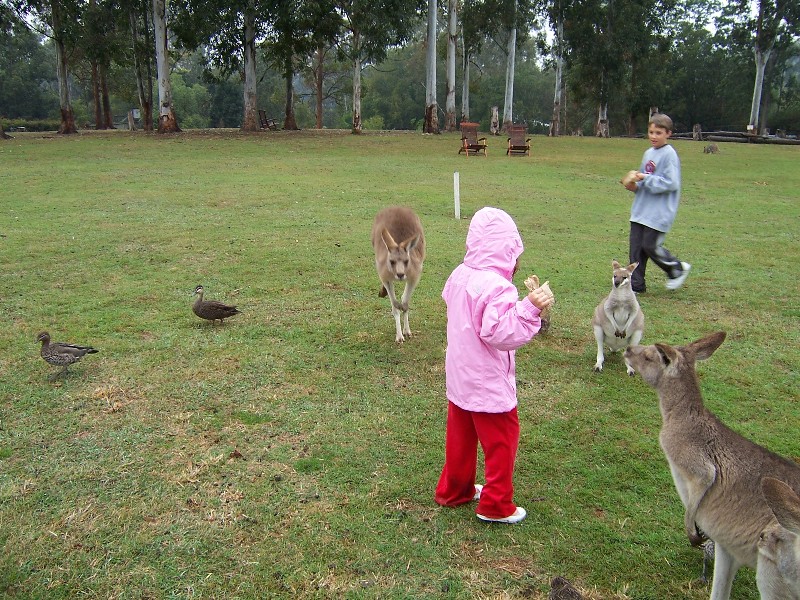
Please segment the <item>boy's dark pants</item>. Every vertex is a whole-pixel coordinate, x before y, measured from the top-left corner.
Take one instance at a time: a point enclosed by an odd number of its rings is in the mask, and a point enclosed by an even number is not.
[[[642,292],[646,291],[645,278],[647,259],[652,259],[655,264],[665,272],[670,279],[678,277],[682,271],[680,260],[669,252],[663,245],[666,234],[662,232],[638,223],[630,222],[630,262],[640,262],[631,277],[631,285],[634,292]]]

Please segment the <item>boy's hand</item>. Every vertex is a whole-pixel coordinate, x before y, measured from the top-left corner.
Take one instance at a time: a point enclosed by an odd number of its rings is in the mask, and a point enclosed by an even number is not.
[[[633,192],[637,191],[637,187],[636,183],[644,179],[645,175],[639,171],[630,170],[620,181],[626,189]]]

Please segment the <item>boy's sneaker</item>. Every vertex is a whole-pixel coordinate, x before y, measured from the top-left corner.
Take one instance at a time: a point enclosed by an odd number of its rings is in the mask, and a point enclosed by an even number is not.
[[[475,501],[479,500],[483,487],[484,486],[480,484],[476,484],[474,485],[475,491],[472,500]]]
[[[670,278],[664,286],[669,290],[675,290],[681,287],[685,281],[689,274],[691,268],[690,264],[685,262],[681,262],[682,271],[680,275],[674,278]]]
[[[513,514],[507,517],[501,518],[492,518],[479,514],[476,516],[480,519],[487,522],[491,522],[511,524],[515,524],[521,522],[528,515],[524,508],[518,506]]]

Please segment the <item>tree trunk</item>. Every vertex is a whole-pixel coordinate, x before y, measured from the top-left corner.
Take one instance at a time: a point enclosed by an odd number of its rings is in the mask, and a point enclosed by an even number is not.
[[[448,32],[447,55],[447,69],[445,120],[445,131],[456,131],[456,129],[456,58],[456,50],[458,17],[457,12],[458,0],[448,0]]]
[[[315,105],[316,125],[317,129],[323,129],[323,95],[324,73],[324,66],[325,50],[322,44],[320,44],[317,49],[316,56],[316,68],[314,73],[315,77],[316,99]]]
[[[470,99],[469,94],[470,72],[470,58],[468,54],[462,36],[462,59],[463,63],[462,68],[463,75],[462,78],[462,100],[461,121],[470,121]]]
[[[428,0],[427,42],[426,65],[426,98],[425,115],[423,129],[423,133],[439,133],[438,116],[438,106],[436,98],[436,46],[437,24],[437,0]]]
[[[102,102],[104,116],[103,127],[105,129],[115,129],[113,121],[113,116],[111,107],[107,73],[108,73],[107,67],[101,64],[99,68],[100,78],[100,91]]]
[[[90,60],[91,72],[91,82],[92,96],[94,108],[95,130],[99,130],[103,129],[103,120],[101,106],[100,93],[99,72],[98,65],[96,60]]]
[[[598,119],[595,131],[597,137],[608,138],[609,136],[609,125],[607,113],[608,109],[608,104],[605,102],[601,102],[598,111]]]
[[[139,99],[142,125],[144,130],[151,133],[153,129],[152,114],[152,77],[150,69],[150,62],[149,53],[145,55],[145,59],[147,66],[147,75],[145,76],[142,62],[142,58],[139,45],[138,24],[138,19],[134,8],[132,7],[129,14],[130,20],[132,39],[134,51],[133,55],[137,86],[137,90]],[[145,47],[151,47],[148,40],[149,36],[149,29],[147,15],[148,11],[145,9],[143,14],[145,27]]]
[[[362,64],[360,56],[360,48],[356,49],[356,58],[354,59],[353,82],[353,103],[352,134],[362,134],[361,105],[361,78]]]
[[[509,36],[507,48],[507,65],[506,78],[505,95],[503,117],[503,129],[506,130],[513,124],[513,116],[512,112],[513,108],[514,83],[515,67],[516,33],[516,28],[509,29]]]
[[[1,120],[0,122],[0,139],[12,139],[12,137],[5,133]]]
[[[256,16],[253,2],[248,2],[244,17],[244,69],[243,110],[242,131],[259,131],[260,125],[258,115],[256,83],[257,84],[255,43],[256,31],[255,22]]]
[[[285,111],[284,130],[298,130],[294,110],[294,106],[293,102],[294,98],[293,81],[294,72],[292,62],[294,57],[288,56],[286,61],[285,70],[285,83],[286,87],[285,106]]]
[[[490,116],[490,135],[500,135],[499,111],[498,106],[492,106]]]
[[[754,133],[758,133],[759,129],[759,118],[762,94],[766,68],[771,52],[771,48],[763,49],[758,46],[758,39],[754,51],[755,56],[756,74],[748,130]]]
[[[562,92],[562,83],[564,63],[563,52],[563,20],[559,14],[557,25],[557,29],[555,67],[555,83],[553,109],[549,132],[549,136],[554,137],[560,136],[561,132]]]
[[[57,71],[61,119],[58,134],[72,134],[77,133],[73,109],[72,110],[69,88],[69,77],[66,52],[63,36],[60,0],[52,0],[51,6],[52,20],[52,26],[55,44],[57,63]]]
[[[180,132],[172,98],[169,59],[167,41],[167,32],[165,0],[153,0],[153,13],[157,71],[158,78],[159,100],[158,133]]]

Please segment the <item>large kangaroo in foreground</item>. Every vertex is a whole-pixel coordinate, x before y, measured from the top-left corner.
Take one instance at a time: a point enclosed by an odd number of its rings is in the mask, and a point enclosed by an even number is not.
[[[379,297],[389,296],[396,325],[396,342],[404,342],[406,336],[412,336],[408,319],[410,298],[421,276],[425,254],[425,238],[420,218],[408,207],[392,206],[382,210],[376,215],[373,225],[371,238],[375,256],[376,269],[382,284]],[[395,281],[404,281],[405,285],[401,301],[397,300],[394,288]],[[401,329],[401,315],[403,322]]]
[[[725,339],[725,332],[716,332],[685,346],[675,347],[664,344],[630,347],[625,352],[625,358],[649,385],[657,391],[663,422],[660,434],[660,443],[668,461],[674,482],[685,509],[685,529],[691,544],[701,544],[706,536],[715,542],[715,559],[711,600],[728,600],[736,572],[743,564],[755,568],[760,565],[759,542],[762,532],[774,531],[777,521],[762,492],[762,478],[768,477],[784,482],[796,492],[800,492],[800,466],[752,442],[727,427],[712,413],[704,407],[694,361],[708,359]],[[795,582],[795,596],[763,594],[762,598],[784,600],[799,597]]]
[[[791,487],[779,480],[766,476],[762,481],[763,494],[778,522],[768,527],[761,534],[758,544],[759,552],[757,567],[757,583],[762,600],[800,600],[800,497]]]

